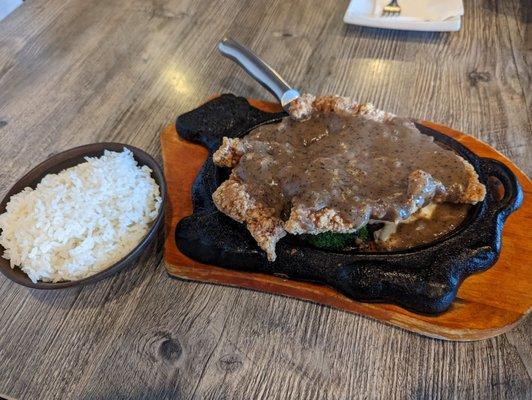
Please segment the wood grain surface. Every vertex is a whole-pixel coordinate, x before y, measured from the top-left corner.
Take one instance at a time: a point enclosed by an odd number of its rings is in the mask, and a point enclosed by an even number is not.
[[[399,32],[347,26],[341,23],[347,0],[214,0],[28,0],[0,24],[0,195],[34,165],[60,150],[95,141],[122,141],[144,149],[161,161],[158,133],[179,114],[193,108],[212,93],[230,92],[256,98],[267,98],[267,94],[232,63],[218,55],[214,45],[224,35],[230,35],[248,45],[280,71],[288,81],[309,92],[343,94],[396,113],[438,122],[481,139],[505,154],[530,176],[532,169],[530,6],[528,0],[466,0],[462,31],[455,33]],[[158,253],[152,252],[135,267],[94,285],[57,292],[43,292],[26,289],[0,277],[0,396],[23,399],[394,399],[523,399],[532,398],[532,318],[509,332],[484,342],[452,343],[423,337],[366,318],[303,301],[240,289],[169,279]]]
[[[528,261],[532,256],[532,241],[527,241],[529,233],[532,229],[532,183],[524,173],[496,150],[473,137],[434,123],[423,122],[428,126],[459,141],[479,156],[497,159],[511,168],[520,181],[524,195],[523,205],[509,217],[504,226],[502,251],[495,265],[487,271],[468,277],[461,286],[456,298],[449,310],[438,316],[420,315],[389,304],[356,302],[324,285],[281,278],[276,276],[228,269],[202,263],[189,258],[175,246],[175,227],[181,219],[192,214],[192,186],[207,157],[207,152],[204,147],[181,139],[176,133],[175,125],[171,124],[161,132],[161,143],[165,178],[169,182],[168,195],[169,206],[166,215],[166,238],[164,246],[164,262],[170,275],[182,279],[240,287],[302,299],[363,315],[427,336],[442,339],[461,341],[486,339],[506,332],[527,316],[532,307],[532,272]],[[271,112],[283,111],[280,105],[250,99],[250,104],[264,111]]]

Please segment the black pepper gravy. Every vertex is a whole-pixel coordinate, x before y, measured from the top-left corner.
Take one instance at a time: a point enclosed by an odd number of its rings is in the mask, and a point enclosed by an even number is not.
[[[412,213],[412,203],[416,205],[415,209],[431,202],[435,196],[441,201],[445,200],[445,188],[455,185],[467,186],[467,176],[461,156],[435,143],[432,137],[420,133],[410,120],[398,117],[384,123],[371,120],[362,116],[328,113],[314,116],[306,121],[296,121],[286,118],[279,124],[260,126],[247,135],[243,140],[248,151],[243,155],[233,172],[246,184],[251,194],[272,209],[285,220],[291,209],[297,206],[317,210],[327,207],[335,209],[344,220],[356,227],[363,227],[371,219],[394,221],[407,219]],[[439,209],[437,222],[420,222],[412,226],[403,224],[396,235],[402,236],[401,246],[410,246],[441,235],[455,227],[465,216],[465,206],[446,206]],[[412,182],[411,175],[414,171],[424,171],[431,178],[420,182]],[[416,186],[416,191],[412,193],[412,186]]]

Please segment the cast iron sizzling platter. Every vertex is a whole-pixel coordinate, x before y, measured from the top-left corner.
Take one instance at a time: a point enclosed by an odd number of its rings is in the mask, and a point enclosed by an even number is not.
[[[208,102],[200,107],[177,118],[176,128],[182,138],[202,144],[209,150],[209,156],[193,185],[193,214],[181,220],[176,227],[176,245],[186,255],[203,263],[229,268],[272,274],[292,279],[312,281],[328,285],[356,300],[393,303],[417,312],[433,314],[444,312],[451,305],[461,281],[472,273],[487,269],[496,261],[500,252],[502,227],[507,216],[519,207],[523,197],[521,188],[515,176],[504,164],[492,159],[479,157],[453,139],[420,124],[415,124],[422,133],[432,136],[439,142],[453,149],[474,166],[482,183],[486,184],[487,192],[485,201],[472,207],[466,220],[459,228],[435,242],[404,251],[380,253],[327,252],[302,244],[294,237],[286,236],[277,245],[277,261],[268,262],[265,254],[257,245],[243,224],[234,221],[217,210],[211,198],[213,192],[228,175],[228,171],[213,164],[212,153],[218,148],[222,137],[241,137],[257,126],[280,121],[286,113],[267,113],[250,106],[245,98],[227,94]],[[495,176],[504,186],[504,195],[501,200],[487,179]]]

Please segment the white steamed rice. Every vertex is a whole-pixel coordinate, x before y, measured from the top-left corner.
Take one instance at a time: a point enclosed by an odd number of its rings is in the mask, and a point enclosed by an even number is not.
[[[10,198],[6,212],[0,215],[0,243],[6,250],[2,257],[9,259],[12,267],[18,266],[34,281],[57,282],[67,280],[78,280],[97,273],[121,259],[135,247],[145,235],[158,213],[161,203],[159,187],[151,176],[151,169],[146,166],[139,167],[130,150],[124,148],[123,152],[105,151],[101,158],[86,158],[86,162],[58,173],[45,176],[34,190],[28,187]]]

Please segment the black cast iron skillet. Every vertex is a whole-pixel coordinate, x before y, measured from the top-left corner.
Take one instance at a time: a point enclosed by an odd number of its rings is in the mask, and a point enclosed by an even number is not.
[[[314,281],[328,285],[357,300],[390,302],[418,312],[438,313],[447,309],[455,297],[460,282],[470,274],[487,268],[494,264],[500,252],[502,226],[505,220],[522,202],[522,191],[515,176],[504,164],[492,159],[480,158],[456,141],[422,125],[416,124],[422,133],[429,135],[442,144],[453,149],[474,166],[481,180],[488,188],[486,199],[471,209],[467,218],[458,229],[428,245],[416,247],[406,251],[382,253],[326,252],[303,244],[292,237],[286,237],[277,244],[277,260],[272,264],[258,247],[245,227],[220,213],[213,204],[211,196],[214,191],[227,176],[227,172],[214,166],[211,155],[218,147],[223,136],[240,137],[259,125],[279,121],[286,113],[271,114],[263,112],[250,106],[245,99],[229,95],[224,95],[177,119],[176,129],[183,138],[203,144],[209,149],[209,156],[193,186],[193,215],[182,220],[176,228],[176,243],[183,253],[202,262],[229,268],[263,272],[296,279]],[[221,53],[234,61],[278,99],[284,109],[288,109],[291,102],[299,97],[299,92],[288,85],[281,76],[249,49],[233,40],[225,38],[217,46]],[[500,200],[487,182],[490,176],[496,177],[504,187],[504,196]]]
[[[334,252],[323,251],[303,244],[288,235],[277,244],[277,261],[269,262],[243,224],[234,221],[217,210],[211,198],[212,194],[227,176],[227,170],[216,167],[212,161],[212,154],[218,147],[223,136],[240,138],[259,125],[276,122],[285,117],[286,113],[266,113],[251,106],[245,98],[225,94],[177,118],[176,128],[181,138],[202,144],[209,150],[209,156],[193,184],[193,214],[181,220],[176,227],[176,245],[186,255],[203,263],[234,269],[268,273],[293,279],[311,281],[328,285],[356,300],[393,303],[417,312],[433,314],[440,313],[449,308],[463,279],[473,273],[487,269],[494,264],[500,253],[502,228],[507,217],[522,204],[523,194],[516,177],[504,164],[492,159],[479,157],[453,139],[418,123],[418,129],[458,153],[472,164],[488,191],[484,201],[472,207],[466,220],[454,231],[433,243],[403,251],[380,253]],[[502,199],[488,181],[489,176],[497,178],[505,188]]]

